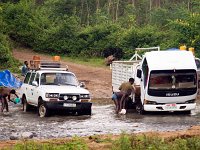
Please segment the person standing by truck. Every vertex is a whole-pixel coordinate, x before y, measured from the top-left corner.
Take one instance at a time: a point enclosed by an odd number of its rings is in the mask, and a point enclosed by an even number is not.
[[[114,101],[116,108],[116,113],[123,113],[121,112],[123,108],[124,110],[125,108],[125,103],[129,96],[133,93],[134,93],[135,89],[134,85],[133,85],[135,80],[132,78],[130,78],[128,82],[125,82],[121,84],[119,88],[120,92],[117,92],[113,94],[112,98]]]
[[[26,74],[29,70],[28,61],[24,61],[24,64],[22,68],[22,73],[21,71],[22,76],[25,76]]]

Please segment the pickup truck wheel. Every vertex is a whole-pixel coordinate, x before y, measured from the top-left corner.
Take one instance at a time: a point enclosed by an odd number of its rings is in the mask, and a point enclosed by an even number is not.
[[[40,103],[42,104],[39,104],[38,110],[38,114],[41,118],[49,116],[49,111],[46,107],[44,103]]]
[[[142,101],[140,101],[136,103],[136,110],[138,114],[144,114],[144,108],[141,102]]]
[[[28,112],[30,109],[30,105],[28,104],[25,96],[23,96],[22,100],[23,98],[23,110],[24,112]]]
[[[78,112],[78,115],[91,115],[92,114],[92,110],[90,109],[88,110],[82,110]]]
[[[85,110],[85,115],[91,115],[92,114],[92,110],[90,108],[89,110]]]

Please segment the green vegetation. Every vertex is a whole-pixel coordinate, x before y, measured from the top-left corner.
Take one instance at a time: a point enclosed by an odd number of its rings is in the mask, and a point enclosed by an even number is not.
[[[127,59],[133,54],[136,47],[150,47],[159,46],[163,49],[175,47],[178,48],[179,46],[184,44],[188,47],[194,47],[196,52],[196,56],[200,56],[200,23],[200,0],[113,0],[44,0],[2,0],[0,3],[0,35],[1,43],[0,47],[1,61],[4,65],[3,68],[9,67],[7,62],[11,57],[9,40],[16,42],[23,46],[31,48],[39,52],[54,53],[58,55],[66,55],[74,58],[81,57],[85,61],[89,60],[85,58],[103,58],[105,52],[112,54],[117,55],[115,51],[111,51],[111,49],[121,49],[124,55],[120,55],[120,58]]]
[[[65,61],[75,62],[75,63],[87,65],[96,67],[100,67],[105,66],[105,63],[103,58],[93,57],[90,58],[86,57],[79,57],[72,56],[70,57],[62,57],[62,60]]]
[[[12,150],[88,150],[88,148],[86,144],[82,139],[76,137],[71,140],[67,142],[63,142],[62,144],[58,144],[44,143],[43,144],[31,141],[25,141],[22,143],[16,144],[13,148],[12,146]],[[7,149],[9,149],[8,147]]]
[[[196,150],[200,149],[200,136],[188,137],[168,138],[166,139],[154,136],[138,135],[128,135],[124,133],[122,133],[119,138],[115,139],[115,140],[111,138],[107,137],[108,138],[102,138],[102,136],[98,135],[90,136],[88,141],[88,139],[87,139],[75,137],[70,140],[52,140],[44,142],[40,141],[41,142],[31,141],[26,141],[18,142],[18,144],[16,144],[9,148],[4,148],[4,150],[10,150],[8,149],[17,150],[70,150],[86,150],[90,149],[91,145],[91,144],[97,148],[97,149],[101,149],[124,150],[169,150],[167,149],[176,150]],[[105,145],[107,145],[106,147],[105,149]]]
[[[122,134],[120,138],[118,140],[114,141],[114,145],[113,143],[112,148],[114,150],[155,150],[169,150],[167,149],[176,150],[195,150],[200,149],[200,137],[191,137],[175,138],[165,139],[154,136],[148,136],[144,135],[140,136],[134,136],[136,135],[131,136],[124,134]]]

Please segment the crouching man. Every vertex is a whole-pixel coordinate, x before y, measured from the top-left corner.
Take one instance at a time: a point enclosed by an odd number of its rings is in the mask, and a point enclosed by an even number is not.
[[[18,95],[17,95],[15,90],[13,89],[8,88],[4,87],[2,88],[0,88],[0,97],[2,105],[1,112],[3,112],[3,111],[6,107],[6,111],[9,112],[8,104],[8,100],[12,102],[13,102],[10,98],[12,93],[14,95],[18,98]]]
[[[112,96],[112,100],[113,100],[116,107],[116,113],[124,113],[124,114],[127,112],[121,112],[123,108],[124,110],[125,108],[125,103],[129,96],[135,92],[135,88],[133,84],[134,84],[134,79],[132,78],[130,78],[128,82],[122,83],[119,88],[120,92],[115,92]]]

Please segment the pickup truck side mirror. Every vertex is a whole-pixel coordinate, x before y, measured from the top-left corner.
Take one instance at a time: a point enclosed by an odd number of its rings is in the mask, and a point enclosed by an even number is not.
[[[86,86],[84,82],[80,82],[80,86],[81,88],[85,88]]]
[[[32,84],[34,86],[38,86],[38,85],[37,81],[33,81]]]
[[[140,78],[141,78],[142,71],[139,69],[137,69],[137,77]]]

